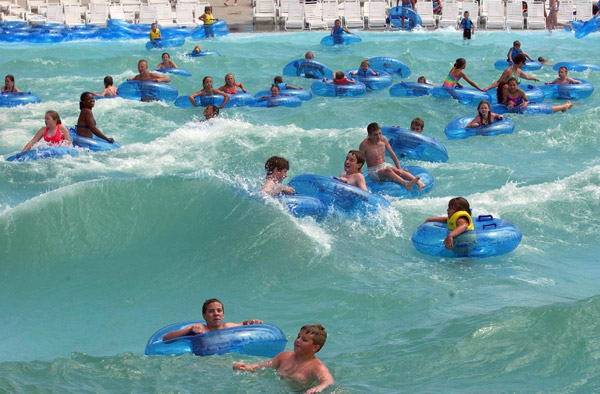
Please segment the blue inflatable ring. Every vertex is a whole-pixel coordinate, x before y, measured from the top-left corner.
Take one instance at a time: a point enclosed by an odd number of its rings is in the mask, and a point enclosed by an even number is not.
[[[202,321],[189,321],[169,325],[159,330],[151,336],[146,346],[145,355],[179,355],[187,353],[192,353],[198,356],[219,355],[229,353],[235,353],[256,356],[273,357],[284,350],[287,341],[282,331],[275,326],[263,324],[247,325],[212,331],[197,335],[180,337],[166,341],[162,340],[163,336],[172,331],[181,329],[192,324],[205,323]]]
[[[408,129],[397,127],[381,127],[382,135],[388,138],[390,144],[393,150],[399,157],[403,157],[432,162],[446,162],[448,159],[448,154],[446,148],[434,138]]]
[[[337,179],[318,175],[306,174],[295,176],[287,185],[294,188],[297,194],[312,196],[320,200],[328,206],[332,206],[338,212],[353,214],[366,214],[371,213],[377,210],[381,207],[389,207],[389,202],[381,196],[363,190],[357,187],[352,186]]]
[[[567,67],[568,71],[573,71],[580,72],[588,70],[593,71],[600,71],[600,65],[587,63],[562,62],[559,62],[553,66],[554,71],[558,71],[560,67]]]
[[[417,26],[422,26],[422,21],[419,15],[415,11],[408,7],[401,6],[397,6],[390,9],[389,14],[390,21],[396,28],[406,30],[411,30]],[[402,26],[402,17],[406,18],[405,19],[404,24],[404,29]]]
[[[167,48],[170,47],[178,47],[184,45],[185,41],[185,37],[177,36],[176,37],[164,38],[157,39],[150,41],[146,42],[146,48],[147,50]]]
[[[318,221],[325,219],[329,212],[329,207],[322,201],[315,197],[304,195],[295,194],[293,195],[280,195],[276,197],[285,207],[290,214],[296,218],[311,217]]]
[[[203,50],[205,51],[196,52],[192,51],[192,52],[186,54],[187,56],[192,57],[200,57],[207,56],[211,55],[220,56],[220,53],[216,51],[212,50]]]
[[[466,116],[464,117],[458,118],[450,122],[446,127],[444,131],[448,139],[463,139],[474,136],[493,136],[501,134],[509,134],[514,131],[515,125],[508,119],[504,118],[500,120],[496,120],[492,124],[478,127],[476,128],[468,128],[466,127],[470,122],[474,120],[476,116]],[[497,112],[493,109],[492,107],[492,112]]]
[[[229,94],[229,99],[225,107],[227,108],[231,107],[252,106],[256,101],[255,96],[249,93],[241,93],[243,92],[235,94]],[[195,97],[195,101],[198,106],[207,107],[208,105],[221,106],[224,101],[224,96],[217,94],[211,95],[200,95]],[[180,96],[175,101],[175,106],[181,108],[192,108],[193,106],[189,99],[189,96]]]
[[[540,87],[527,84],[520,84],[519,88],[523,90],[525,94],[531,103],[539,103],[543,102],[546,97],[544,91]],[[497,104],[497,88],[494,88],[487,91],[491,99],[490,103]]]
[[[177,98],[178,92],[175,87],[166,83],[158,82],[133,80],[124,82],[118,86],[117,95],[123,98],[134,100],[158,100],[172,102]]]
[[[424,183],[425,187],[419,192],[417,184],[413,186],[410,192],[402,185],[392,181],[378,182],[372,181],[368,176],[368,172],[364,172],[363,175],[365,177],[367,188],[373,193],[386,195],[404,199],[419,197],[428,192],[433,188],[434,183],[434,179],[431,173],[424,168],[417,166],[406,166],[402,168],[416,177],[420,177],[420,181]]]
[[[305,89],[280,89],[280,95],[285,96],[293,96],[298,98],[303,101],[306,101],[312,99],[312,94],[309,90]],[[265,96],[270,96],[271,94],[270,90],[263,90],[256,93],[255,97],[259,98]]]
[[[328,67],[322,63],[313,60],[303,59],[297,59],[286,65],[283,70],[283,75],[288,76],[295,76],[316,79],[322,79],[324,78],[333,79],[333,71]]]
[[[478,105],[481,100],[491,101],[491,97],[489,93],[485,92],[472,88],[449,88],[441,86],[437,86],[432,89],[432,96],[440,98],[451,98],[456,99],[459,103],[467,105]]]
[[[0,107],[14,107],[22,105],[25,105],[42,102],[36,94],[28,92],[2,92],[0,95]]]
[[[379,73],[379,75],[369,75],[365,76],[355,75],[358,71],[358,69],[351,69],[346,72],[347,75],[350,74],[350,76],[359,82],[363,83],[367,89],[372,90],[380,90],[384,89],[388,87],[392,84],[393,80],[391,74],[381,70],[374,69],[374,71]]]
[[[594,89],[593,85],[589,82],[581,79],[575,79],[580,81],[582,83],[576,84],[554,84],[540,85],[539,87],[543,92],[546,97],[553,99],[583,99],[589,97],[593,93]]]
[[[33,149],[25,152],[21,152],[7,158],[6,160],[12,162],[14,161],[19,162],[35,161],[36,160],[48,158],[56,158],[61,157],[65,155],[77,156],[80,152],[76,149],[71,147],[63,146],[54,146],[52,147]]]
[[[542,66],[542,65],[539,61],[535,60],[532,61],[527,59],[525,64],[522,68],[523,71],[533,71],[540,70]],[[497,60],[494,65],[495,69],[500,70],[505,70],[514,63],[507,61],[509,60]]]
[[[401,82],[394,85],[389,89],[390,96],[397,97],[417,97],[422,96],[431,95],[434,85],[425,83],[409,82]]]
[[[94,152],[103,151],[107,151],[115,149],[120,148],[119,144],[115,142],[111,143],[103,139],[101,139],[95,136],[92,138],[84,137],[77,134],[75,128],[69,128],[69,132],[71,137],[72,145],[78,147],[86,149]]]
[[[383,70],[393,75],[394,74],[398,75],[402,78],[406,78],[410,76],[411,72],[408,66],[399,60],[394,58],[388,57],[373,57],[369,59],[369,66],[375,69]]]
[[[362,95],[366,92],[366,86],[360,82],[354,83],[348,83],[344,85],[338,85],[331,82],[326,82],[318,81],[312,83],[311,88],[312,92],[317,95],[321,96],[330,97],[340,96],[341,97],[354,97]]]
[[[492,215],[482,215],[473,220],[475,230],[466,232],[454,238],[454,246],[453,250],[447,250],[443,242],[449,232],[446,223],[434,222],[427,222],[418,227],[411,238],[416,249],[425,254],[449,258],[462,257],[482,258],[501,255],[511,252],[519,245],[522,235],[518,228],[512,223],[508,221],[492,217]]]
[[[491,111],[494,113],[501,114],[507,113],[526,114],[534,115],[541,114],[553,114],[554,110],[550,104],[542,103],[532,103],[527,106],[525,110],[522,110],[520,106],[513,107],[512,110],[503,104],[496,104],[492,105]]]
[[[155,70],[158,72],[165,73],[186,77],[191,77],[192,75],[188,70],[181,68],[160,68]]]
[[[254,107],[276,107],[283,106],[295,108],[301,106],[302,101],[298,97],[290,96],[280,96],[273,97],[270,96],[266,97],[259,97],[249,106]]]
[[[362,42],[361,38],[353,34],[341,33],[343,34],[337,34],[325,36],[320,42],[320,44],[325,46],[346,45],[350,45],[356,43]]]

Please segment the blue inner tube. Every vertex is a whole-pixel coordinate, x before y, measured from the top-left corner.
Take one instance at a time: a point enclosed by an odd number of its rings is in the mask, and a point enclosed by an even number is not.
[[[197,39],[210,38],[211,36],[220,37],[227,35],[229,33],[229,29],[225,21],[221,19],[222,20],[216,20],[213,24],[209,25],[202,25],[195,28],[192,33],[192,38]]]
[[[338,34],[330,35],[323,37],[319,44],[326,46],[345,45],[350,45],[356,43],[362,42],[361,38],[353,34],[341,33],[343,34]]]
[[[281,106],[292,107],[292,108],[301,106],[302,101],[298,97],[290,96],[279,96],[273,97],[269,96],[267,97],[257,97],[255,102],[250,105],[252,107],[277,107]]]
[[[500,120],[496,120],[492,124],[475,128],[465,128],[469,123],[474,120],[476,116],[463,116],[465,117],[458,118],[450,122],[446,127],[444,131],[448,139],[463,139],[474,136],[493,136],[501,134],[509,134],[514,131],[515,125],[508,119],[504,118]],[[492,112],[499,113],[494,110],[494,106],[492,106]]]
[[[428,95],[431,95],[434,85],[429,84],[425,83],[409,82],[401,82],[394,85],[389,89],[390,96],[397,97],[416,97]]]
[[[380,74],[376,76],[372,75],[362,76],[358,75],[354,75],[359,69],[351,69],[346,72],[347,75],[348,73],[351,77],[365,85],[367,89],[372,90],[380,90],[384,89],[388,87],[392,84],[393,80],[392,75],[382,70],[372,69]]]
[[[148,50],[164,48],[173,47],[178,47],[184,45],[185,41],[185,37],[177,36],[176,37],[164,38],[157,39],[150,41],[146,42],[146,49]]]
[[[159,68],[161,69],[156,69],[157,72],[166,73],[186,77],[191,77],[192,75],[188,70],[181,68]]]
[[[527,84],[520,84],[519,88],[523,90],[525,94],[531,103],[539,103],[543,102],[546,96],[543,90],[539,86],[535,86]],[[494,88],[487,91],[491,99],[490,103],[495,104],[497,103],[497,88]]]
[[[295,194],[293,195],[281,195],[276,197],[286,208],[290,214],[297,218],[308,217],[312,217],[321,222],[329,214],[329,207],[323,202],[315,197]]]
[[[181,26],[179,27],[170,27],[162,29],[161,30],[161,34],[162,38],[181,37],[192,37],[193,31],[194,30],[188,27]]]
[[[174,101],[178,95],[177,89],[173,86],[166,83],[147,81],[126,81],[119,85],[117,91],[117,95],[123,98],[134,100],[140,100],[144,101],[151,100],[158,100],[170,102]]]
[[[280,94],[283,96],[293,96],[298,98],[303,101],[306,101],[312,99],[312,94],[309,90],[303,89],[280,89]],[[255,96],[259,98],[265,96],[271,96],[270,90],[263,90],[256,93]]]
[[[515,225],[508,221],[492,217],[492,215],[483,215],[473,219],[475,230],[466,232],[454,238],[454,247],[451,251],[446,249],[443,242],[449,232],[446,223],[428,222],[419,226],[412,236],[412,242],[417,250],[428,255],[452,258],[457,257],[469,257],[478,258],[502,255],[510,252],[518,246],[522,237],[521,233]]]
[[[40,98],[35,94],[30,92],[2,92],[0,95],[0,107],[14,107],[22,105],[26,105],[41,102]]]
[[[579,39],[584,37],[591,33],[597,32],[600,28],[600,15],[596,15],[582,25],[581,27],[576,30],[575,35],[576,38]]]
[[[73,146],[88,149],[95,152],[102,151],[107,151],[115,149],[120,148],[119,144],[115,142],[111,143],[103,139],[93,136],[93,138],[84,137],[77,134],[75,128],[71,127],[69,130]]]
[[[202,50],[204,51],[196,52],[193,51],[188,53],[187,52],[186,56],[193,57],[200,57],[213,55],[218,56],[220,56],[219,52],[212,50]]]
[[[410,8],[406,7],[398,6],[390,9],[389,14],[390,21],[397,29],[411,30],[418,26],[422,26],[422,21],[419,15],[414,11]],[[402,26],[402,17],[406,18],[405,19],[404,24],[404,29]]]
[[[434,162],[446,162],[448,159],[448,154],[446,148],[434,138],[412,130],[396,127],[381,127],[382,133],[388,140],[394,152],[400,157],[405,157],[420,160]]]
[[[417,185],[413,186],[410,192],[404,186],[392,181],[378,182],[372,181],[368,176],[368,172],[364,172],[363,175],[366,181],[367,187],[372,193],[383,194],[403,199],[419,197],[428,192],[433,188],[434,183],[434,179],[431,173],[427,170],[418,166],[407,166],[402,168],[416,177],[420,177],[420,180],[426,185],[420,192]]]
[[[522,68],[523,71],[531,71],[540,70],[542,66],[542,65],[539,61],[535,60],[532,61],[527,59],[525,64]],[[509,60],[497,60],[494,64],[495,69],[500,70],[505,70],[514,63],[507,61]]]
[[[50,158],[57,158],[66,155],[77,156],[80,152],[76,149],[71,147],[61,146],[56,146],[54,147],[49,147],[45,148],[33,149],[25,152],[21,152],[7,158],[6,160],[12,162],[14,161],[19,162],[33,161],[41,159]]]
[[[312,92],[317,95],[321,96],[332,97],[336,96],[347,97],[354,97],[363,95],[366,91],[366,86],[363,84],[358,82],[356,83],[350,83],[343,85],[337,85],[331,82],[326,82],[318,81],[312,83],[311,88]]]
[[[456,99],[459,103],[467,105],[478,105],[481,100],[491,101],[491,97],[489,93],[485,92],[472,88],[448,88],[441,86],[437,86],[432,89],[432,96],[440,98],[451,98]]]
[[[287,341],[282,331],[275,326],[262,324],[239,326],[205,333],[197,335],[176,338],[166,341],[162,340],[163,336],[172,331],[181,329],[192,324],[205,323],[202,321],[189,321],[169,325],[159,330],[151,336],[146,346],[145,355],[179,355],[187,353],[193,353],[198,356],[219,355],[229,353],[234,353],[265,357],[273,357],[284,350]]]
[[[218,106],[222,105],[224,100],[224,96],[216,94],[211,95],[202,95],[196,96],[194,100],[198,106],[202,107],[206,107],[210,105]],[[193,108],[193,106],[189,99],[189,96],[179,96],[175,101],[174,106],[181,108]]]
[[[302,59],[298,59],[291,62],[284,67],[283,71],[283,75],[288,76],[294,76],[317,79],[322,79],[324,78],[333,79],[333,71],[328,67],[322,63],[312,60]]]
[[[399,60],[394,58],[388,57],[373,57],[369,59],[370,68],[371,67],[375,69],[383,70],[389,73],[398,75],[403,78],[406,78],[410,76],[411,72],[410,68],[405,64]]]
[[[593,93],[594,89],[593,85],[587,81],[578,79],[581,83],[579,84],[557,84],[539,85],[539,87],[543,92],[546,97],[553,99],[583,99],[589,97]]]
[[[579,72],[588,70],[593,71],[600,71],[600,65],[587,63],[562,62],[559,62],[553,66],[554,71],[558,71],[560,67],[566,67],[570,71],[574,71]]]
[[[341,213],[358,214],[366,214],[371,213],[377,210],[381,207],[389,207],[389,202],[381,196],[363,190],[359,188],[340,181],[334,178],[310,174],[303,174],[295,177],[287,184],[294,188],[298,194],[311,196],[320,200],[328,206],[333,206],[334,210]]]
[[[530,103],[525,110],[522,110],[520,106],[517,106],[511,109],[509,109],[506,105],[502,104],[496,104],[492,105],[491,111],[495,113],[502,114],[506,113],[527,114],[533,115],[542,114],[553,114],[554,112],[550,104],[542,103]]]

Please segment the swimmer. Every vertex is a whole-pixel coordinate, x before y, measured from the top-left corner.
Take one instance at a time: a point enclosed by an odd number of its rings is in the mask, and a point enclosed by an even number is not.
[[[410,130],[413,131],[420,133],[422,133],[424,128],[424,121],[421,119],[417,117],[418,118],[415,118],[411,121]]]
[[[427,82],[425,77],[423,76],[421,76],[417,79],[417,83],[421,83],[426,84]]]
[[[465,232],[474,230],[473,222],[471,216],[471,211],[469,202],[464,197],[457,197],[451,199],[448,204],[447,213],[448,216],[444,217],[433,217],[429,218],[424,222],[432,222],[447,223],[448,230],[451,230],[443,241],[446,249],[451,250],[454,248],[454,239]],[[465,238],[460,241],[467,241]]]
[[[280,91],[283,89],[288,89],[297,90],[302,89],[302,85],[298,87],[286,84],[283,82],[283,78],[280,76],[276,76],[274,79],[274,84],[278,85],[280,89]]]
[[[91,92],[91,94],[95,97],[110,97],[117,96],[117,89],[113,84],[113,78],[110,76],[105,76],[104,81],[104,88],[101,92],[100,94],[94,93],[96,92]]]
[[[563,66],[559,68],[558,73],[558,78],[552,81],[548,82],[544,83],[546,84],[581,84],[581,81],[573,79],[567,76],[568,75],[568,71],[567,67]]]
[[[513,47],[508,51],[507,56],[507,61],[510,63],[514,63],[514,59],[515,59],[517,55],[522,54],[528,59],[533,62],[533,59],[527,54],[521,50],[521,45],[520,41],[517,40],[513,42]]]
[[[224,81],[225,79],[225,85],[221,86],[218,90],[225,93],[230,94],[236,94],[238,93],[238,89],[239,87],[242,91],[242,92],[246,93],[244,86],[241,82],[239,83],[235,81],[235,76],[231,73],[227,73],[225,76]]]
[[[537,59],[542,65],[547,66],[551,65],[548,59],[545,58],[541,56]]]
[[[163,53],[162,56],[162,62],[157,65],[156,68],[157,70],[160,69],[174,68],[178,68],[178,66],[172,61],[171,61],[169,53]]]
[[[162,38],[160,30],[157,28],[157,24],[155,22],[151,24],[151,30],[149,34],[150,41],[153,41],[157,39],[161,39]]]
[[[336,19],[334,22],[334,26],[331,30],[330,35],[333,36],[341,36],[344,32],[348,34],[353,34],[345,27],[343,27],[340,19]]]
[[[271,156],[265,163],[266,178],[261,188],[263,192],[270,195],[291,194],[295,194],[294,188],[287,186],[279,186],[283,180],[287,177],[287,172],[289,169],[289,163],[285,158],[277,156]]]
[[[252,364],[246,364],[243,362],[237,362],[233,364],[233,369],[237,370],[254,372],[260,368],[273,368],[277,369],[278,373],[283,376],[295,381],[308,382],[314,379],[318,380],[319,384],[310,388],[305,394],[319,393],[326,388],[335,383],[331,374],[323,362],[316,358],[315,353],[319,351],[323,346],[327,337],[327,333],[321,324],[303,326],[294,342],[294,347],[293,351],[283,351],[273,358],[265,362]]]
[[[344,73],[343,71],[336,71],[334,74],[333,84],[338,85],[345,85],[349,83],[353,84],[357,82],[352,78],[348,79]],[[328,78],[323,78],[323,82],[327,83],[328,82]]]
[[[360,68],[356,71],[352,73],[350,73],[351,75],[367,77],[365,76],[379,76],[379,73],[371,69],[370,66],[369,60],[363,60],[361,63]]]
[[[344,162],[344,172],[339,176],[339,180],[353,186],[355,186],[368,192],[365,179],[361,172],[361,169],[364,164],[366,160],[362,152],[356,150],[352,150],[348,152],[348,153]]]
[[[201,50],[201,46],[200,45],[196,45],[193,50],[193,53],[199,53],[203,50]]]
[[[466,67],[466,60],[463,58],[458,58],[455,63],[453,67],[450,71],[447,77],[443,82],[442,86],[450,89],[454,89],[456,85],[456,87],[460,88],[464,87],[458,82],[462,77],[471,85],[478,90],[482,90],[477,84],[469,79],[463,71]]]
[[[111,143],[115,142],[113,138],[106,137],[96,126],[96,122],[92,112],[95,102],[94,96],[89,92],[84,92],[80,97],[80,114],[75,127],[77,135],[84,137],[91,138],[95,135]]]
[[[224,315],[224,308],[222,302],[215,298],[210,298],[203,303],[202,310],[202,316],[206,323],[198,323],[187,326],[179,330],[172,331],[164,335],[163,340],[164,341],[184,336],[195,335],[218,330],[245,325],[259,324],[263,324],[262,320],[254,319],[247,320],[242,323],[223,323]]]
[[[380,126],[376,123],[372,123],[367,126],[368,137],[363,140],[358,149],[364,154],[368,168],[368,175],[370,179],[376,182],[382,182],[391,181],[403,185],[409,192],[416,183],[420,192],[426,185],[420,181],[420,177],[415,177],[409,172],[401,168],[396,155],[392,149],[387,138],[382,135]],[[385,161],[385,156],[386,150],[394,162],[395,167]]]
[[[264,99],[272,97],[279,97],[280,95],[280,90],[279,85],[273,84],[270,89],[271,96],[266,95],[261,97],[261,99]]]
[[[215,95],[220,95],[224,96],[224,100],[222,105],[217,108],[222,109],[226,105],[230,98],[229,94],[223,92],[212,87],[213,83],[211,76],[206,76],[203,80],[203,89],[192,94],[189,97],[190,102],[192,103],[194,107],[198,106],[195,101],[195,98],[201,95],[208,95],[206,96]]]
[[[16,92],[20,92],[20,90],[15,87],[15,79],[13,75],[9,74],[5,76],[5,85],[1,87],[1,92],[5,92],[9,93]]]
[[[47,111],[45,115],[45,127],[40,128],[32,139],[32,140],[28,142],[21,152],[29,151],[35,144],[43,138],[45,142],[47,142],[52,145],[71,145],[71,138],[68,130],[62,123],[59,114],[55,111]]]
[[[305,59],[308,60],[314,60],[314,55],[312,51],[307,51],[305,54]]]
[[[495,87],[498,87],[497,94],[499,104],[500,103],[504,102],[504,97],[508,89],[507,83],[510,78],[513,77],[517,79],[517,83],[520,83],[521,78],[529,80],[538,81],[539,83],[539,79],[529,75],[523,72],[522,68],[525,64],[527,59],[525,55],[519,53],[514,59],[514,63],[504,70],[499,79],[486,88],[483,89],[483,91],[487,91]]]
[[[213,105],[208,105],[203,112],[203,114],[205,117],[206,118],[202,121],[207,121],[217,116],[218,116],[219,112],[220,112],[219,108]]]
[[[170,78],[162,74],[148,72],[148,65],[147,61],[142,59],[138,63],[138,69],[139,73],[133,78],[128,78],[127,81],[137,80],[142,81],[165,82],[171,82]]]
[[[483,99],[478,105],[478,114],[465,128],[477,128],[483,126],[492,124],[496,120],[500,120],[504,117],[502,115],[493,113],[491,111],[491,106],[489,102]]]

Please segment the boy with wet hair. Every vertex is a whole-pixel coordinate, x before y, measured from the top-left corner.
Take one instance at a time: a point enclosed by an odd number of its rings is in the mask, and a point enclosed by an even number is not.
[[[410,172],[401,169],[399,162],[386,137],[382,135],[380,126],[376,123],[372,123],[367,126],[368,136],[360,144],[359,149],[365,156],[368,167],[368,175],[371,180],[378,182],[392,181],[402,185],[410,192],[413,186],[417,183],[419,191],[425,187],[425,183],[421,182],[419,177],[414,177]],[[385,156],[387,150],[395,165],[395,167],[385,161]]]
[[[273,195],[284,194],[294,194],[295,190],[289,186],[278,186],[287,176],[287,172],[289,169],[289,163],[285,158],[277,156],[272,156],[267,160],[265,164],[266,178],[262,186],[263,192]]]
[[[362,167],[366,161],[365,157],[362,152],[356,150],[352,150],[348,152],[348,153],[344,162],[344,172],[339,176],[339,180],[340,180],[350,185],[355,186],[368,192],[365,179],[361,172]]]
[[[422,132],[424,128],[424,121],[421,119],[417,117],[418,118],[415,118],[411,121],[410,130],[413,131],[417,132],[422,133]]]
[[[280,90],[287,89],[297,90],[302,89],[302,86],[297,87],[295,86],[289,85],[284,83],[283,80],[282,76],[276,76],[274,79],[274,84],[278,85]]]
[[[315,356],[325,343],[327,334],[323,326],[319,324],[313,325],[306,325],[301,328],[294,342],[294,350],[281,352],[273,358],[265,362],[246,365],[244,362],[237,362],[233,364],[233,369],[238,370],[254,372],[259,368],[275,368],[282,375],[295,381],[306,382],[316,378],[320,383],[306,391],[307,394],[318,393],[334,383],[334,379],[325,364]]]
[[[568,76],[568,71],[567,67],[563,66],[561,66],[558,71],[558,78],[557,78],[552,81],[544,83],[547,84],[579,84],[582,82],[581,81],[573,79],[569,77]]]
[[[520,41],[517,40],[513,42],[513,46],[509,51],[507,55],[507,61],[510,63],[516,63],[516,59],[515,59],[517,55],[522,54],[528,59],[533,62],[533,59],[527,54],[520,49],[521,45]]]

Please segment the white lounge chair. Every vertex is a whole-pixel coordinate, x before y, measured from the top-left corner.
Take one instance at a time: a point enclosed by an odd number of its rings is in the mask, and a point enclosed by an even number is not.
[[[365,6],[369,11],[368,24],[366,25],[371,29],[382,28],[388,27],[386,21],[387,17],[386,9],[387,11],[387,3],[383,1],[368,1]]]
[[[295,0],[290,0],[288,7],[288,15],[285,20],[284,27],[285,30],[292,29],[304,29],[305,25],[304,24],[304,9],[300,3]]]
[[[461,14],[460,12],[461,18],[460,16],[461,19],[465,11],[468,11],[472,22],[475,26],[476,28],[479,27],[479,18],[480,20],[479,11],[479,6],[477,2],[465,1],[464,0],[462,7]]]
[[[544,4],[541,2],[534,2],[528,5],[527,29],[545,29],[546,25],[546,19],[544,16]]]
[[[459,15],[458,4],[453,2],[443,2],[442,9],[442,15],[439,21],[439,27],[451,27],[456,28],[458,24],[459,19]]]
[[[289,0],[279,0],[279,2],[277,6],[277,11],[278,19],[280,22],[286,18],[288,13]]]
[[[344,21],[344,25],[348,28],[357,28],[364,29],[364,20],[363,16],[361,12],[361,7],[360,2],[356,1],[346,1],[344,4],[343,17]]]
[[[257,22],[255,21],[260,18],[263,19],[272,19],[275,25],[277,21],[277,10],[275,4],[273,0],[256,0],[255,6],[253,8],[253,15],[252,13],[253,20],[253,24]]]
[[[308,26],[309,30],[316,29],[327,29],[328,27],[326,22],[324,21],[321,7],[321,3],[309,3],[305,2],[304,7],[305,18],[305,22]]]
[[[84,25],[85,21],[81,16],[81,6],[77,4],[72,4],[68,5],[64,5],[64,12],[65,24],[70,27]]]
[[[421,18],[422,22],[422,26],[426,27],[429,26],[436,27],[436,20],[433,11],[433,1],[418,1],[416,4],[416,11]]]
[[[196,22],[194,16],[194,5],[190,3],[186,3],[178,2],[176,9],[176,22],[178,26],[183,26],[196,27]]]
[[[557,17],[557,21],[560,23],[565,24],[574,20],[574,14],[575,6],[573,2],[569,0],[565,0],[560,2]]]
[[[160,4],[153,4],[156,9],[156,23],[162,27],[172,27],[177,25],[174,21],[171,5],[162,3]]]
[[[324,1],[322,4],[323,13],[323,17],[324,21],[329,25],[327,26],[333,26],[336,20],[341,20],[340,12],[339,10],[339,6],[336,0],[331,1]]]
[[[520,29],[524,29],[524,24],[523,9],[521,0],[517,0],[507,4],[506,11],[506,26],[511,28]]]
[[[39,15],[43,14],[47,8],[48,2],[47,0],[26,0],[26,7],[28,12],[32,13],[36,13]]]
[[[156,6],[145,5],[141,5],[140,10],[139,17],[137,21],[138,24],[148,24],[155,23],[157,18]]]
[[[582,21],[586,21],[592,18],[593,17],[593,13],[592,9],[593,9],[592,3],[586,0],[580,0],[576,2],[576,20]]]
[[[120,3],[126,18],[126,20],[135,21],[140,13],[141,7],[141,0],[121,0]]]
[[[64,19],[63,6],[60,4],[48,4],[46,11],[46,23],[55,23],[62,24],[64,23]]]
[[[504,3],[500,0],[491,0],[488,5],[488,14],[486,20],[486,28],[496,28],[505,29],[506,24],[505,17],[505,12]]]
[[[89,24],[99,25],[101,26],[105,26],[107,22],[109,14],[109,8],[108,4],[104,3],[89,3],[89,8],[87,20]]]

